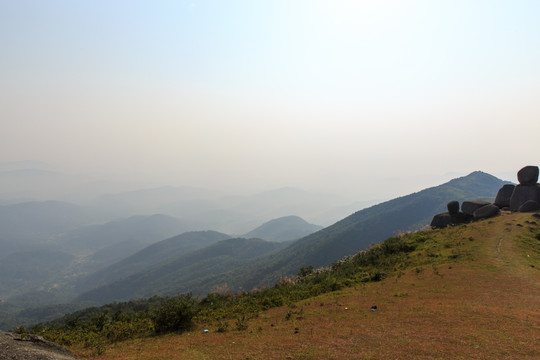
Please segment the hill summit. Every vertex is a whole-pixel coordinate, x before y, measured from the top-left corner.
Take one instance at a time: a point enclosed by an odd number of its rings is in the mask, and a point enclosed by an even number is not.
[[[297,216],[286,216],[268,221],[255,229],[243,235],[244,238],[258,238],[270,241],[275,241],[280,242],[298,239],[322,229],[322,226],[311,224],[307,222],[303,219]]]

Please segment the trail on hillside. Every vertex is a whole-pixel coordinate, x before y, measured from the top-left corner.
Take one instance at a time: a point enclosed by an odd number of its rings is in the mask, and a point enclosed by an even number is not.
[[[538,224],[530,214],[504,214],[496,221],[488,220],[483,224],[478,224],[479,231],[484,234],[480,238],[487,245],[481,248],[484,249],[483,254],[487,262],[495,265],[501,271],[527,282],[532,282],[540,287],[540,276],[538,276],[538,270],[528,264],[525,254],[519,242],[521,237],[538,229]]]

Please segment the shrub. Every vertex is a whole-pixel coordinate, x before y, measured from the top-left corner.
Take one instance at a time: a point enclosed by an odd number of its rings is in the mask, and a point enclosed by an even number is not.
[[[154,328],[157,333],[176,332],[182,332],[190,329],[193,325],[192,321],[197,312],[197,305],[196,301],[190,293],[185,295],[178,295],[178,296],[165,299],[160,305],[155,306],[152,310],[150,315]]]
[[[299,272],[298,275],[300,277],[305,277],[313,273],[314,267],[310,265],[311,266],[302,267]]]
[[[397,253],[402,252],[409,252],[414,251],[415,247],[406,243],[401,237],[393,237],[389,238],[382,242],[381,247],[384,254],[388,255]]]
[[[118,321],[111,323],[105,325],[103,331],[104,336],[110,341],[113,342],[121,341],[138,337],[149,335],[154,332],[154,327],[152,323],[149,319],[141,318],[135,318],[130,321]]]
[[[236,326],[236,330],[240,331],[244,331],[248,329],[248,322],[246,317],[245,314],[242,314],[241,316],[237,318],[235,326]]]
[[[222,319],[223,320],[218,321],[217,326],[217,332],[222,333],[227,332],[227,331],[229,327],[229,323],[226,321]]]

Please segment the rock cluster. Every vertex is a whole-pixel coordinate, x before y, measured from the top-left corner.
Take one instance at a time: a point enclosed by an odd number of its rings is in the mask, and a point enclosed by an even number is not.
[[[528,166],[521,169],[518,173],[518,177],[519,185],[515,186],[509,202],[508,206],[511,211],[517,211],[524,212],[540,210],[540,184],[538,184],[539,170],[538,166]]]
[[[540,184],[538,184],[539,170],[538,166],[526,166],[519,171],[517,175],[519,183],[514,189],[510,198],[508,206],[511,211],[527,212],[540,210]]]
[[[459,202],[455,201],[451,201],[447,205],[448,212],[435,215],[431,223],[432,228],[443,228],[450,225],[454,225],[468,222],[474,220],[489,218],[500,214],[501,209],[510,211],[529,212],[540,210],[540,184],[538,184],[539,170],[538,166],[527,166],[518,171],[517,177],[520,185],[507,184],[502,187],[498,192],[493,204],[483,201],[464,201],[461,206],[461,213],[459,210]]]

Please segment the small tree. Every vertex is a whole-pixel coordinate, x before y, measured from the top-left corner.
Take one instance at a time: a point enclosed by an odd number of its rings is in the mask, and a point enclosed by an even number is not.
[[[165,299],[161,304],[154,307],[151,312],[151,317],[156,333],[178,332],[182,332],[190,329],[193,325],[192,320],[197,311],[197,301],[193,298],[191,294],[187,294]]]
[[[311,266],[302,267],[299,272],[298,275],[300,277],[305,277],[313,273],[314,267],[310,265]]]

